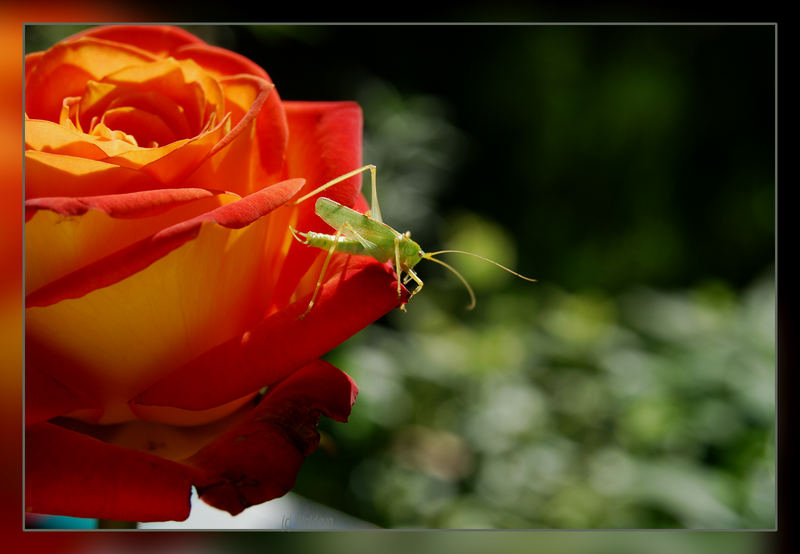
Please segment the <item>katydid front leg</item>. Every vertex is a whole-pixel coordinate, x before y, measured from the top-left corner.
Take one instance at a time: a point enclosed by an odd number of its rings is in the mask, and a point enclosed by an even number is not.
[[[312,309],[325,275],[329,263],[336,248],[339,238],[342,234],[342,230],[337,230],[331,245],[328,251],[321,270],[309,303],[305,311],[300,317],[300,319],[304,319]]]
[[[416,286],[409,296],[409,301],[419,292],[422,290],[424,283],[411,268],[406,268],[407,277],[403,282],[408,282],[408,278],[413,279],[417,284],[417,288]]]

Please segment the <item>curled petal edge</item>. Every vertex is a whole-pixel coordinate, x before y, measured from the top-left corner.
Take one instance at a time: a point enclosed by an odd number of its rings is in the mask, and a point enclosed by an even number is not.
[[[284,380],[270,388],[250,417],[198,452],[187,461],[198,470],[196,485],[200,496],[206,503],[235,515],[246,508],[281,496],[293,488],[303,460],[317,448],[319,441],[317,425],[321,413],[336,421],[346,422],[359,389],[348,375],[323,360],[316,360],[298,370]]]
[[[357,386],[347,375],[325,361],[316,359],[269,389],[248,417],[186,460],[172,461],[145,452],[123,448],[48,422],[33,424],[26,429],[26,454],[25,499],[27,512],[135,521],[185,520],[189,516],[191,486],[195,484],[202,499],[209,504],[235,515],[250,506],[282,496],[293,487],[302,462],[319,444],[317,424],[321,414],[338,421],[346,421],[358,392]]]
[[[81,216],[90,209],[102,211],[111,217],[120,218],[131,218],[144,217],[158,214],[175,206],[198,199],[214,196],[214,192],[205,189],[193,188],[181,188],[177,189],[162,189],[120,194],[77,197],[42,197],[25,200],[25,220],[29,222],[39,210],[49,210],[64,216]]]
[[[111,285],[141,270],[197,236],[203,224],[215,224],[236,230],[246,226],[286,203],[303,185],[304,179],[290,179],[265,188],[238,201],[217,208],[209,212],[169,227],[151,236],[71,273],[36,290],[26,296],[26,307],[45,306],[67,299],[80,297],[94,290]]]

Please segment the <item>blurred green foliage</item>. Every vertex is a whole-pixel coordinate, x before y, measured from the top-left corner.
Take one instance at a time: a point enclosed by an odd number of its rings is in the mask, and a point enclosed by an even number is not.
[[[485,255],[540,280],[531,285],[469,257],[446,258],[474,285],[479,301],[474,312],[463,311],[469,297],[456,279],[432,263],[418,267],[426,287],[404,314],[396,311],[333,351],[328,358],[357,381],[361,391],[347,425],[322,420],[322,447],[303,466],[295,492],[381,526],[421,528],[773,528],[775,524],[775,172],[774,28],[769,26],[336,25],[188,27],[210,42],[238,51],[266,67],[284,100],[358,100],[365,112],[365,161],[377,164],[383,219],[401,231],[410,229],[424,249],[459,248]],[[45,47],[62,31],[42,28],[28,31],[30,49]]]
[[[323,423],[327,447],[307,462],[296,491],[382,526],[452,528],[772,528],[774,524],[774,290],[769,274],[738,296],[719,282],[687,291],[665,292],[641,286],[617,297],[570,293],[545,285],[526,292],[491,291],[481,285],[477,310],[467,314],[431,289],[415,298],[407,314],[392,313],[391,326],[373,325],[334,352],[329,359],[350,374],[360,386],[360,394],[348,425]]]

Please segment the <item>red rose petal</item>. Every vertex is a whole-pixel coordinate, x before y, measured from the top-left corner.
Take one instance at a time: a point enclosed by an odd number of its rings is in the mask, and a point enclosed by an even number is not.
[[[84,134],[71,124],[61,125],[57,123],[44,120],[28,119],[25,123],[25,137],[26,157],[30,154],[38,154],[45,153],[61,155],[68,159],[76,158],[102,161],[108,158],[136,149],[136,145],[128,141],[116,139],[110,140],[103,137]]]
[[[286,162],[288,175],[303,175],[308,181],[298,197],[329,181],[361,166],[363,116],[360,107],[352,102],[288,102],[283,102],[291,132],[289,138]],[[285,306],[294,293],[297,283],[319,256],[325,256],[320,250],[307,247],[294,240],[288,253],[293,262],[285,267],[273,292],[276,304],[281,307]],[[361,187],[362,175],[357,175],[324,191],[323,195],[349,207],[353,206]],[[314,198],[310,198],[300,205],[301,213],[294,225],[300,231],[312,230],[331,233],[330,227],[314,214]]]
[[[201,498],[209,504],[235,515],[248,507],[283,495],[293,487],[303,459],[316,449],[319,439],[317,425],[320,413],[338,421],[346,421],[358,390],[356,386],[348,376],[325,361],[317,360],[301,368],[269,390],[248,419],[224,434],[186,461],[198,468],[202,475],[195,483]]]
[[[230,90],[241,84],[248,86],[261,80],[272,83],[267,73],[259,66],[243,56],[225,49],[205,44],[191,44],[180,48],[172,55],[177,59],[191,59],[211,74],[219,78],[222,85]],[[288,138],[288,125],[282,102],[276,90],[272,90],[263,104],[257,111],[256,128],[252,136],[257,146],[261,164],[270,179],[274,179],[282,170]],[[253,106],[244,110],[253,112]],[[234,115],[231,120],[236,124],[237,120]],[[258,79],[248,78],[252,76]],[[358,146],[360,154],[360,142]]]
[[[239,54],[226,49],[203,43],[194,43],[181,46],[170,54],[177,59],[192,59],[212,75],[223,77],[244,74],[253,75],[272,82],[265,70],[249,59]]]
[[[215,127],[190,139],[184,139],[165,145],[154,148],[140,149],[134,149],[105,159],[104,161],[117,165],[134,169],[152,176],[163,186],[180,186],[188,176],[198,168],[211,154],[215,147],[226,134],[227,118]],[[215,184],[215,186],[200,188],[224,188]]]
[[[104,114],[102,122],[110,128],[120,131],[135,137],[139,146],[148,147],[171,143],[180,138],[187,137],[177,137],[165,121],[155,114],[141,109],[129,106],[108,109]]]
[[[39,364],[34,363],[29,358],[26,362],[25,377],[25,425],[29,426],[78,409],[99,409],[97,402],[63,384],[45,372],[39,369]]]
[[[32,67],[26,82],[25,91],[25,111],[30,118],[58,121],[64,97],[80,96],[88,80],[99,80],[110,73],[132,65],[151,62],[155,59],[151,54],[135,47],[89,37],[69,42],[60,42],[45,52]]]
[[[205,44],[202,40],[187,31],[177,27],[165,25],[110,25],[91,28],[80,32],[65,39],[65,41],[71,41],[86,37],[93,37],[135,46],[163,58],[179,48],[194,44]]]
[[[283,495],[292,488],[304,458],[315,450],[320,440],[316,425],[321,414],[338,421],[346,421],[359,389],[347,375],[325,361],[317,359],[270,388],[257,407],[252,410],[245,420],[221,435],[184,462],[170,461],[143,451],[120,447],[50,423],[30,425],[26,431],[26,512],[135,521],[183,520],[188,516],[190,487],[194,483],[203,500],[234,515],[248,507]]]
[[[255,134],[261,163],[267,173],[271,175],[277,175],[283,170],[289,138],[289,126],[283,106],[284,105],[279,96],[277,90],[273,90],[267,98],[256,120]]]
[[[186,409],[201,410],[222,404],[284,378],[295,369],[321,356],[401,303],[397,295],[397,280],[391,270],[369,258],[351,257],[339,274],[331,276],[321,289],[314,307],[304,319],[299,319],[307,307],[310,295],[299,300],[285,309],[268,317],[244,334],[233,338],[210,350],[177,370],[135,398],[134,404],[173,406]]]
[[[57,377],[62,383],[102,401],[104,411],[98,422],[108,424],[130,421],[134,416],[127,403],[136,395],[211,347],[241,334],[261,320],[269,305],[269,288],[263,285],[273,280],[273,260],[263,255],[266,246],[283,245],[290,240],[284,227],[273,228],[271,210],[292,196],[302,185],[302,180],[290,180],[192,219],[173,226],[69,274],[31,293],[26,310],[26,329],[29,336],[34,337],[56,358],[70,360],[78,369]],[[277,213],[294,211],[284,208]]]
[[[51,197],[29,199],[25,203],[26,221],[30,220],[39,210],[44,209],[56,212],[63,216],[75,216],[82,215],[90,209],[102,211],[112,217],[121,218],[136,218],[159,214],[176,206],[196,200],[213,196],[215,193],[209,190],[193,188],[181,188],[179,189],[159,189],[125,194],[76,197]]]
[[[45,285],[170,226],[210,211],[239,197],[235,195],[214,193],[203,189],[163,189],[124,194],[87,197],[55,197],[26,200],[25,255],[27,272],[25,276],[26,290],[32,292]]]
[[[159,93],[182,108],[191,134],[199,134],[207,124],[212,113],[219,123],[224,116],[222,91],[218,82],[205,72],[196,64],[190,61],[180,61],[170,58],[162,60],[123,68],[102,78],[101,84],[116,86],[117,90],[110,93],[112,97],[134,91]],[[88,126],[83,114],[81,116],[84,127]]]
[[[289,176],[303,176],[307,182],[302,192],[304,194],[329,181],[361,166],[361,151],[363,118],[360,106],[353,102],[307,102],[283,101],[284,107],[291,132],[289,139],[287,162]],[[324,196],[332,199],[348,207],[352,206],[361,189],[361,176],[359,175],[340,183],[324,192]],[[313,206],[314,200],[310,199],[308,203]]]
[[[80,126],[87,133],[91,131],[92,121],[100,121],[105,113],[109,108],[122,107],[136,107],[160,117],[178,139],[190,138],[193,134],[186,118],[187,114],[185,109],[174,99],[160,92],[152,90],[139,91],[135,88],[108,82],[89,81],[82,96],[67,106],[70,110],[67,114],[75,124]]]
[[[264,80],[247,74],[220,79],[226,98],[226,109],[235,126],[213,148],[204,162],[186,181],[186,185],[204,187],[220,187],[219,182],[224,183],[224,188],[243,196],[261,188],[263,184],[279,180],[283,168],[288,132],[284,111],[273,85]]]
[[[25,152],[25,198],[65,196],[66,195],[85,196],[114,194],[162,188],[161,183],[151,176],[134,168],[123,167],[106,162],[64,155],[29,150]]]
[[[186,520],[190,512],[191,477],[185,466],[147,453],[121,448],[49,423],[40,423],[26,428],[25,485],[25,504],[27,512],[132,521]]]
[[[242,228],[280,206],[293,196],[302,184],[302,180],[292,179],[266,188],[236,202],[222,206],[209,212],[172,226],[67,275],[40,288],[26,296],[26,307],[51,305],[68,298],[78,298],[93,290],[108,286],[140,271],[196,236],[204,223],[214,223],[232,229]]]
[[[25,80],[27,81],[31,72],[42,58],[46,52],[41,52],[34,52],[26,55],[24,60],[25,68]]]
[[[131,91],[111,100],[108,107],[127,106],[138,108],[156,115],[166,124],[178,139],[190,137],[190,129],[183,110],[173,101],[158,92],[152,91],[143,92]],[[166,142],[159,142],[160,145]]]

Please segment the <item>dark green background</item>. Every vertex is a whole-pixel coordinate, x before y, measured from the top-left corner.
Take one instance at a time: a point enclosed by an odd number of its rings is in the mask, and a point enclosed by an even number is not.
[[[228,38],[232,47],[262,64],[270,73],[284,99],[357,99],[366,79],[380,79],[404,95],[435,95],[443,104],[446,119],[465,135],[467,144],[450,161],[439,202],[442,211],[453,205],[479,211],[502,223],[515,239],[522,271],[571,289],[596,288],[613,291],[640,281],[662,286],[687,286],[709,278],[720,278],[741,287],[774,259],[774,172],[775,150],[774,29],[770,26],[606,26],[434,25],[305,27],[288,30],[236,28]],[[364,114],[369,128],[371,114]]]

